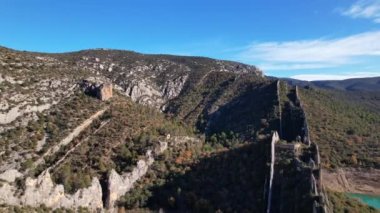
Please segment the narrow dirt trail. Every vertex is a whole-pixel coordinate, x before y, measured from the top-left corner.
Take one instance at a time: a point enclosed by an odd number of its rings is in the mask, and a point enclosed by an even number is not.
[[[68,151],[67,151],[65,155],[60,158],[56,163],[46,169],[44,172],[48,170],[52,170],[57,167],[73,152],[78,148],[76,147],[78,147],[85,142],[87,142],[90,136],[87,136],[87,137],[78,143],[72,148]],[[108,124],[110,120],[107,121],[102,123],[99,128],[94,131],[93,134],[95,134],[96,133],[106,125]]]
[[[105,113],[104,112],[109,108],[107,107],[97,112],[87,119],[78,126],[70,133],[63,139],[57,144],[49,149],[34,163],[34,167],[36,167],[44,162],[44,158],[52,155],[59,151],[60,148],[65,146],[67,145],[82,132],[93,123],[93,121]]]

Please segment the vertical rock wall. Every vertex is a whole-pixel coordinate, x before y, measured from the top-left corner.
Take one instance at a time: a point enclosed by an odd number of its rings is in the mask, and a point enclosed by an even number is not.
[[[275,146],[276,142],[278,142],[280,138],[277,132],[274,132],[271,139],[270,150],[271,148],[270,157],[270,171],[269,176],[268,187],[267,194],[268,192],[267,201],[267,207],[266,212],[269,213],[271,212],[272,193],[273,179],[274,173],[275,155]]]

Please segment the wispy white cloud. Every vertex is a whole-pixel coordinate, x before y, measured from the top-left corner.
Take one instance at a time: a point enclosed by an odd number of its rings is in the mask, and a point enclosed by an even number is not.
[[[374,77],[380,76],[380,72],[356,72],[354,73],[340,73],[339,75],[337,74],[302,74],[291,76],[291,78],[308,81],[323,80],[341,80],[353,78],[357,78]]]
[[[238,54],[241,61],[258,63],[262,65],[262,69],[271,70],[283,70],[306,69],[315,69],[320,68],[335,67],[343,65],[352,64],[363,57],[376,56],[374,57],[380,56],[380,31],[373,31],[336,39],[327,39],[323,38],[314,40],[308,40],[281,42],[274,42],[254,43],[250,45],[244,50]]]
[[[331,64],[310,63],[301,63],[295,64],[297,63],[290,64],[286,64],[268,63],[263,63],[265,64],[261,64],[255,65],[258,67],[262,70],[266,71],[269,70],[283,71],[284,70],[299,70],[312,69],[316,69],[329,68],[334,66]]]
[[[380,1],[378,0],[361,0],[351,5],[348,9],[341,11],[342,15],[348,16],[354,18],[361,18],[370,19],[377,23],[380,23]]]

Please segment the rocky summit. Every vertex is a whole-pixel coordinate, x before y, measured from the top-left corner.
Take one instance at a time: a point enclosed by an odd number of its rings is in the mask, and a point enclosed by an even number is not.
[[[379,193],[377,180],[380,173],[379,143],[380,115],[378,94],[372,90],[350,91],[322,86],[328,84],[300,82],[266,77],[257,67],[235,62],[199,57],[142,54],[128,51],[98,49],[56,54],[19,51],[0,46],[0,210],[6,212],[66,212],[77,211],[100,212],[268,212],[341,212],[343,202],[350,207],[344,207],[353,212],[375,212],[376,210],[348,197],[343,193]],[[365,80],[361,80],[360,88],[366,88]]]

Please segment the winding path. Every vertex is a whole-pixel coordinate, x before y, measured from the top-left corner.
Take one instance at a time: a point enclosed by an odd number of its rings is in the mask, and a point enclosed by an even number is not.
[[[104,112],[109,108],[107,107],[97,112],[83,122],[78,126],[68,135],[63,139],[56,145],[47,150],[34,164],[34,167],[36,167],[42,163],[44,162],[44,158],[51,155],[55,154],[60,148],[67,145],[76,137],[83,131],[92,124],[93,121],[99,117],[104,114]]]

